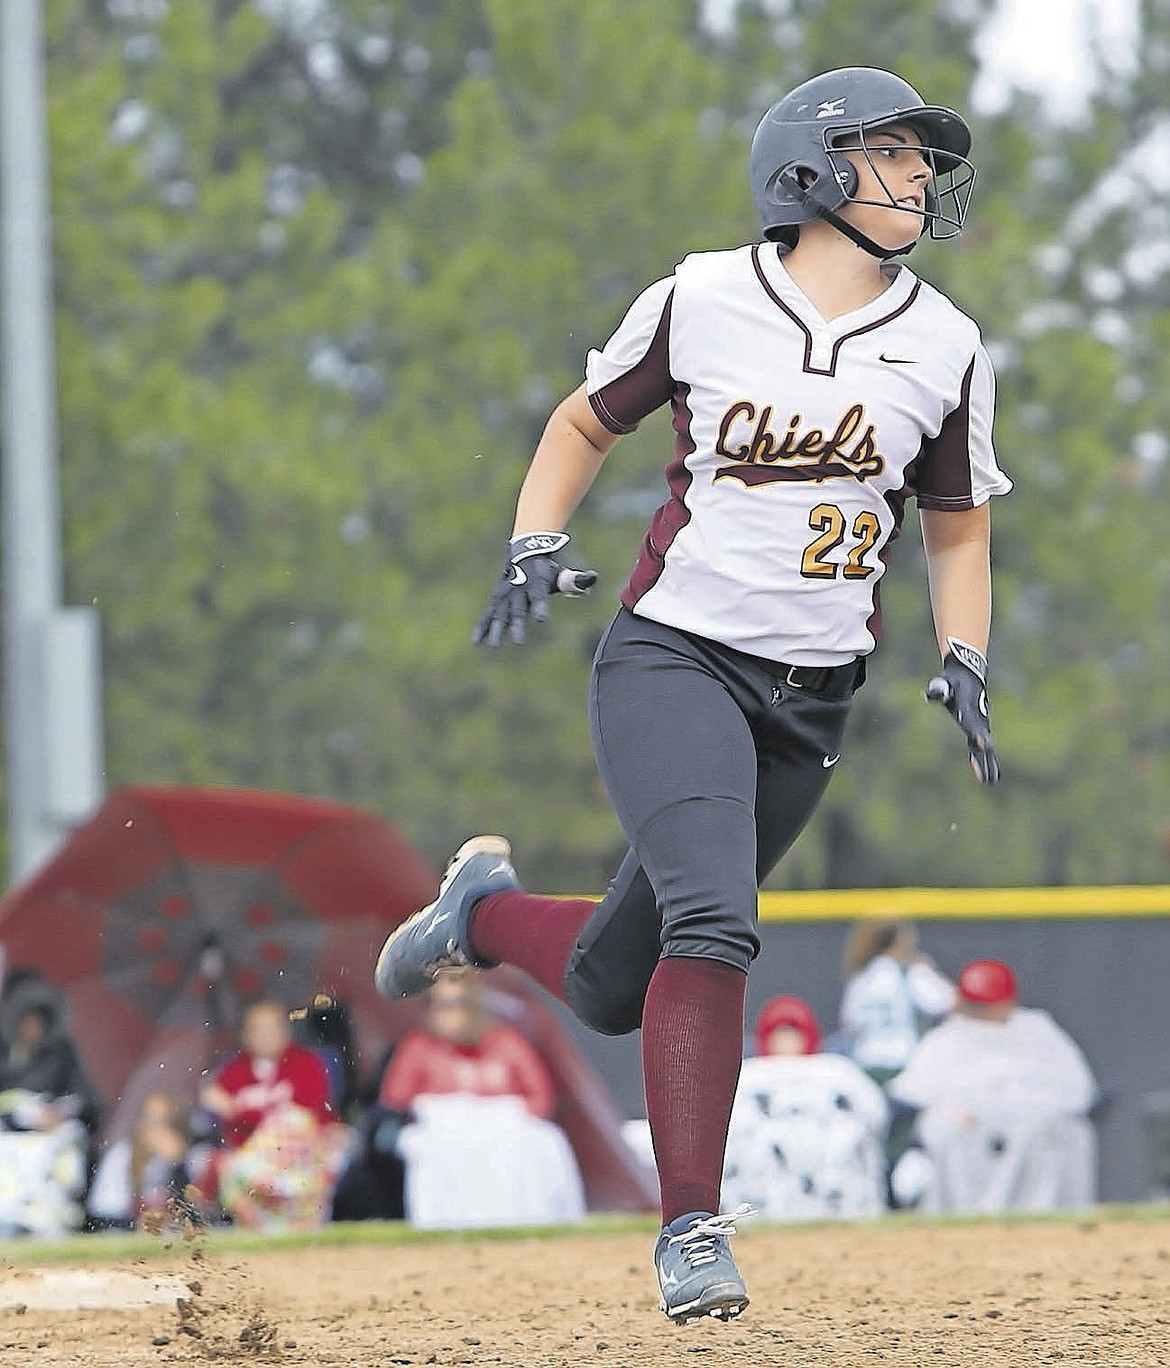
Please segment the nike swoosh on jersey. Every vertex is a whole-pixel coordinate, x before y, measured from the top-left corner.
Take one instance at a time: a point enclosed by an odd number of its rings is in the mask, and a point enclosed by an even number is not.
[[[879,359],[886,364],[907,365],[917,364],[917,360],[910,358],[905,358],[886,355],[884,352],[879,354]]]
[[[825,755],[822,760],[822,766],[827,769],[836,765],[840,758],[840,752],[832,756]]]

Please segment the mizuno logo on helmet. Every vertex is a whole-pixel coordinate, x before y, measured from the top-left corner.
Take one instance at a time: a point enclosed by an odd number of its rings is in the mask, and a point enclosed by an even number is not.
[[[846,97],[842,96],[831,100],[821,102],[818,106],[816,119],[841,116],[845,113]]]

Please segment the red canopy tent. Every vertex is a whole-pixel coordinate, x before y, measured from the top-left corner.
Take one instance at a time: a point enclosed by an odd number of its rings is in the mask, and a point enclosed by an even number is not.
[[[162,1088],[192,1096],[202,1074],[233,1044],[242,1004],[262,995],[299,1007],[323,992],[347,1005],[354,1025],[360,1068],[368,1071],[419,1015],[417,1002],[389,1003],[376,994],[370,974],[386,931],[434,896],[438,875],[388,822],[349,807],[295,796],[230,788],[132,786],[118,789],[35,876],[0,901],[0,937],[10,966],[35,967],[66,991],[78,1046],[108,1104],[107,1138],[128,1134],[146,1093]],[[516,1021],[534,1041],[552,1072],[561,1097],[557,1118],[576,1150],[592,1209],[647,1210],[656,1202],[652,1184],[619,1136],[621,1117],[608,1093],[541,994],[523,974],[503,968],[490,973],[494,986],[514,999]]]

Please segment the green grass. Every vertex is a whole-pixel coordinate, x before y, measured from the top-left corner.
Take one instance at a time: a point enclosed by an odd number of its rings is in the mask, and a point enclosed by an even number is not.
[[[419,1230],[403,1222],[377,1221],[329,1224],[316,1231],[266,1235],[232,1228],[218,1228],[189,1238],[173,1233],[153,1235],[137,1232],[74,1235],[55,1240],[23,1239],[0,1240],[0,1268],[18,1265],[63,1264],[86,1264],[154,1258],[186,1254],[197,1248],[206,1255],[344,1247],[383,1247],[441,1243],[460,1244],[507,1240],[556,1239],[568,1235],[608,1235],[635,1232],[653,1235],[659,1227],[653,1217],[614,1213],[593,1215],[574,1225],[480,1229],[453,1232]]]
[[[267,1235],[234,1229],[217,1229],[190,1239],[174,1234],[117,1233],[77,1235],[54,1241],[28,1239],[0,1240],[0,1268],[22,1265],[70,1264],[87,1266],[107,1262],[161,1260],[198,1252],[205,1257],[271,1251],[355,1247],[379,1248],[431,1244],[465,1245],[490,1241],[539,1240],[634,1234],[650,1237],[658,1230],[657,1220],[650,1215],[595,1214],[580,1223],[564,1226],[518,1227],[460,1231],[421,1231],[402,1222],[378,1221],[330,1224],[317,1231]],[[989,1216],[952,1216],[924,1217],[911,1212],[891,1214],[859,1225],[858,1231],[873,1230],[986,1225],[1063,1224],[1084,1228],[1115,1222],[1170,1222],[1170,1204],[1100,1206],[1084,1211],[1044,1213],[1013,1212]],[[842,1223],[819,1222],[786,1227],[790,1235]],[[747,1223],[740,1228],[747,1234],[780,1227]]]

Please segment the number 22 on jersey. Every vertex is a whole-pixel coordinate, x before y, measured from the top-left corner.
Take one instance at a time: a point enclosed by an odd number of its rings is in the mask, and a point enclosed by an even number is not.
[[[805,548],[801,562],[801,575],[807,578],[832,579],[841,574],[847,579],[866,579],[877,568],[865,559],[876,543],[881,531],[878,517],[871,510],[858,513],[848,531],[851,541],[843,566],[829,556],[846,541],[848,518],[836,504],[820,503],[809,514],[809,527],[818,534]]]

